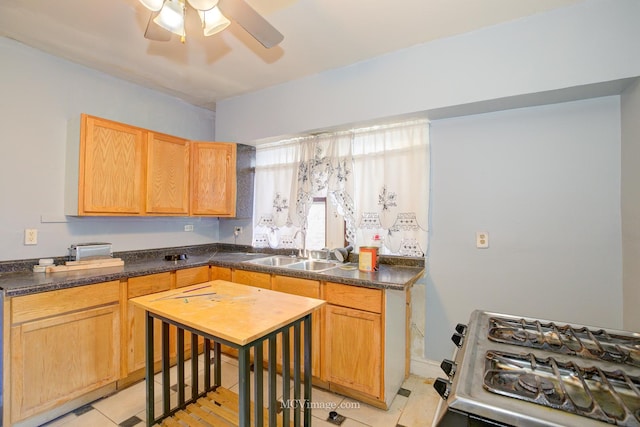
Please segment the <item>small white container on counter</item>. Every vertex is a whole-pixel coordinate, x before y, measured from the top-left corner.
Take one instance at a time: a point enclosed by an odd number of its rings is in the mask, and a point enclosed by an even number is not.
[[[47,267],[49,266],[53,266],[54,264],[54,260],[50,258],[47,258],[43,259],[39,259],[39,263],[38,264],[33,266],[33,271],[36,272],[45,272]]]

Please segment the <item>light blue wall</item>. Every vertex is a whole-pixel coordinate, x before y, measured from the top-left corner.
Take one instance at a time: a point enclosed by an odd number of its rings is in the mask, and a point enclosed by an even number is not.
[[[64,221],[65,152],[67,121],[83,112],[178,136],[201,140],[214,140],[214,113],[185,103],[177,99],[126,82],[46,54],[5,38],[0,38],[0,97],[0,128],[2,133],[0,167],[0,261],[66,255],[68,246],[76,242],[99,241],[112,242],[115,251],[216,242],[218,238],[218,223],[217,219],[155,218],[69,218],[67,222],[42,222],[42,217],[46,221]],[[23,235],[25,228],[38,228],[38,246],[25,246]],[[184,224],[194,224],[194,232],[184,232]]]
[[[454,345],[448,340],[456,323],[467,321],[472,310],[479,309],[621,329],[623,302],[622,297],[620,191],[620,96],[601,98],[435,121],[431,127],[432,183],[431,235],[426,298],[426,356],[438,360],[451,355]],[[475,231],[488,231],[490,248],[475,249]]]
[[[243,143],[396,116],[417,114],[450,107],[618,80],[640,75],[640,55],[636,54],[640,37],[640,0],[587,0],[575,5],[465,34],[412,47],[358,63],[219,102],[216,113],[216,138]]]
[[[629,330],[640,331],[640,199],[640,168],[638,164],[640,157],[640,80],[625,91],[621,97],[622,111],[622,181],[621,185],[622,201],[623,268],[624,314],[624,328]]]
[[[432,197],[431,240],[425,301],[414,301],[414,307],[425,311],[425,356],[435,361],[451,354],[450,336],[454,324],[467,321],[472,310],[478,308],[619,328],[623,325],[620,189],[620,96],[581,95],[582,88],[640,76],[640,56],[635,54],[640,36],[640,2],[633,0],[588,0],[572,6],[466,34],[422,45],[217,103],[216,138],[247,143],[272,139],[277,137],[402,116],[422,115],[434,117],[446,110],[453,115],[469,106],[486,103],[499,112],[432,121]],[[474,248],[475,231],[489,231],[491,248],[483,251]],[[558,93],[571,94],[568,99],[594,98],[559,104]]]

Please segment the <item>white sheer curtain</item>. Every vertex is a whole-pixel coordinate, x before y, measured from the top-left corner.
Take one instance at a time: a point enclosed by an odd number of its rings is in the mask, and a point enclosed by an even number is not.
[[[302,143],[296,181],[292,187],[291,199],[296,201],[296,208],[292,220],[293,224],[300,227],[306,232],[308,213],[314,197],[326,197],[337,209],[338,214],[344,218],[348,226],[353,230],[354,219],[353,192],[353,159],[351,151],[351,145],[352,136],[349,132],[338,134],[325,134],[313,137]],[[354,237],[354,233],[347,231],[347,235]]]
[[[295,209],[295,199],[291,200],[290,195],[292,187],[297,171],[300,147],[298,139],[281,143],[262,146],[257,147],[256,155],[254,207],[254,227],[252,244],[254,247],[291,248],[297,247],[294,238],[297,229],[291,222],[290,211]]]
[[[345,221],[346,240],[357,247],[381,244],[381,253],[421,257],[425,254],[428,242],[429,170],[429,129],[427,120],[403,123],[325,134],[290,140],[257,148],[256,163],[254,209],[254,232],[253,245],[259,247],[300,248],[307,228],[307,217],[314,197],[327,197]]]
[[[385,126],[378,126],[354,132],[353,146],[355,185],[354,191],[357,223],[356,240],[358,247],[363,246],[381,245],[381,253],[420,257],[425,255],[428,241],[429,173],[429,128],[426,120]]]

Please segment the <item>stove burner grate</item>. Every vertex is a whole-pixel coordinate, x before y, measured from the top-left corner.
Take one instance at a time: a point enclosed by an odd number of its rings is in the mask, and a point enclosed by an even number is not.
[[[512,319],[493,316],[489,318],[489,326],[488,337],[491,341],[550,351],[561,354],[576,356],[588,359],[607,361],[640,367],[640,337],[635,334],[628,336],[609,333],[604,330],[592,330],[586,327],[576,328],[569,325],[558,325],[552,322],[546,323],[521,319]]]
[[[630,427],[640,427],[640,377],[631,376],[620,370],[606,371],[596,367],[582,367],[572,362],[563,363],[553,358],[538,358],[533,354],[517,354],[494,351],[486,352],[483,387],[490,392],[579,415],[611,424]]]

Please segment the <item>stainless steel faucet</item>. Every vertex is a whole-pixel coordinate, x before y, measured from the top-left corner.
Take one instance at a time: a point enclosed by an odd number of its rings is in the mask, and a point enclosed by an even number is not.
[[[297,238],[299,234],[302,236],[302,247],[298,249],[298,257],[301,258],[307,258],[308,254],[306,248],[306,232],[301,228],[293,235],[293,241]]]

